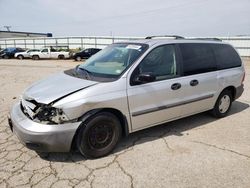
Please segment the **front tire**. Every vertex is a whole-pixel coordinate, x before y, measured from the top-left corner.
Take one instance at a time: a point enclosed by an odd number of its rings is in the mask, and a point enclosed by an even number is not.
[[[107,112],[102,112],[96,114],[88,120],[87,121],[80,129],[77,136],[77,147],[82,155],[83,155],[90,158],[96,158],[104,156],[108,154],[113,150],[120,139],[122,134],[122,130],[120,121],[119,120],[116,116],[111,113]]]
[[[228,113],[231,107],[233,97],[232,99],[232,92],[228,90],[224,90],[219,96],[217,100],[213,110],[212,112],[215,117],[220,118],[225,117]]]

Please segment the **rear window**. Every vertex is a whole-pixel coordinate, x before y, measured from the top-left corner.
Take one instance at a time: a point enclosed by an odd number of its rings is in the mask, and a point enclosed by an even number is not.
[[[213,53],[212,49],[209,44],[207,44],[185,43],[183,44],[179,44],[180,49],[181,51],[183,63],[183,75],[186,76],[194,74],[198,74],[213,71],[217,69],[216,66],[216,62]]]
[[[215,55],[216,60],[218,65],[217,65],[219,70],[224,69],[230,68],[237,67],[241,66],[241,60],[239,56],[236,52],[232,46],[224,44],[213,44],[211,45]]]

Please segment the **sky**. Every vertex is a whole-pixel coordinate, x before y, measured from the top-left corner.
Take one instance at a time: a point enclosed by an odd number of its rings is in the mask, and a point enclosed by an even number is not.
[[[10,30],[19,31],[53,33],[53,36],[141,36],[174,34],[184,36],[193,36],[197,37],[214,36],[223,36],[250,35],[250,0],[121,0],[49,0],[0,0],[0,30],[6,30],[4,26],[11,26]]]

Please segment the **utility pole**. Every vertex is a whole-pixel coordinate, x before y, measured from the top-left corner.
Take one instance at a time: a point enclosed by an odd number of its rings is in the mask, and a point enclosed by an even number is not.
[[[3,26],[8,30],[6,31],[10,31],[11,26]]]

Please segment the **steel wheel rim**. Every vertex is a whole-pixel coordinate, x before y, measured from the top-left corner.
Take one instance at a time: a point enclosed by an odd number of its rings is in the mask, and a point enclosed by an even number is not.
[[[77,61],[81,61],[81,57],[77,57],[76,59]]]
[[[112,143],[114,135],[114,131],[112,126],[107,124],[100,124],[92,127],[89,132],[88,141],[91,147],[99,150],[104,148],[108,146]]]
[[[224,113],[227,112],[228,108],[229,109],[231,101],[230,102],[230,97],[228,95],[224,95],[221,99],[219,103],[219,109],[220,113]]]

